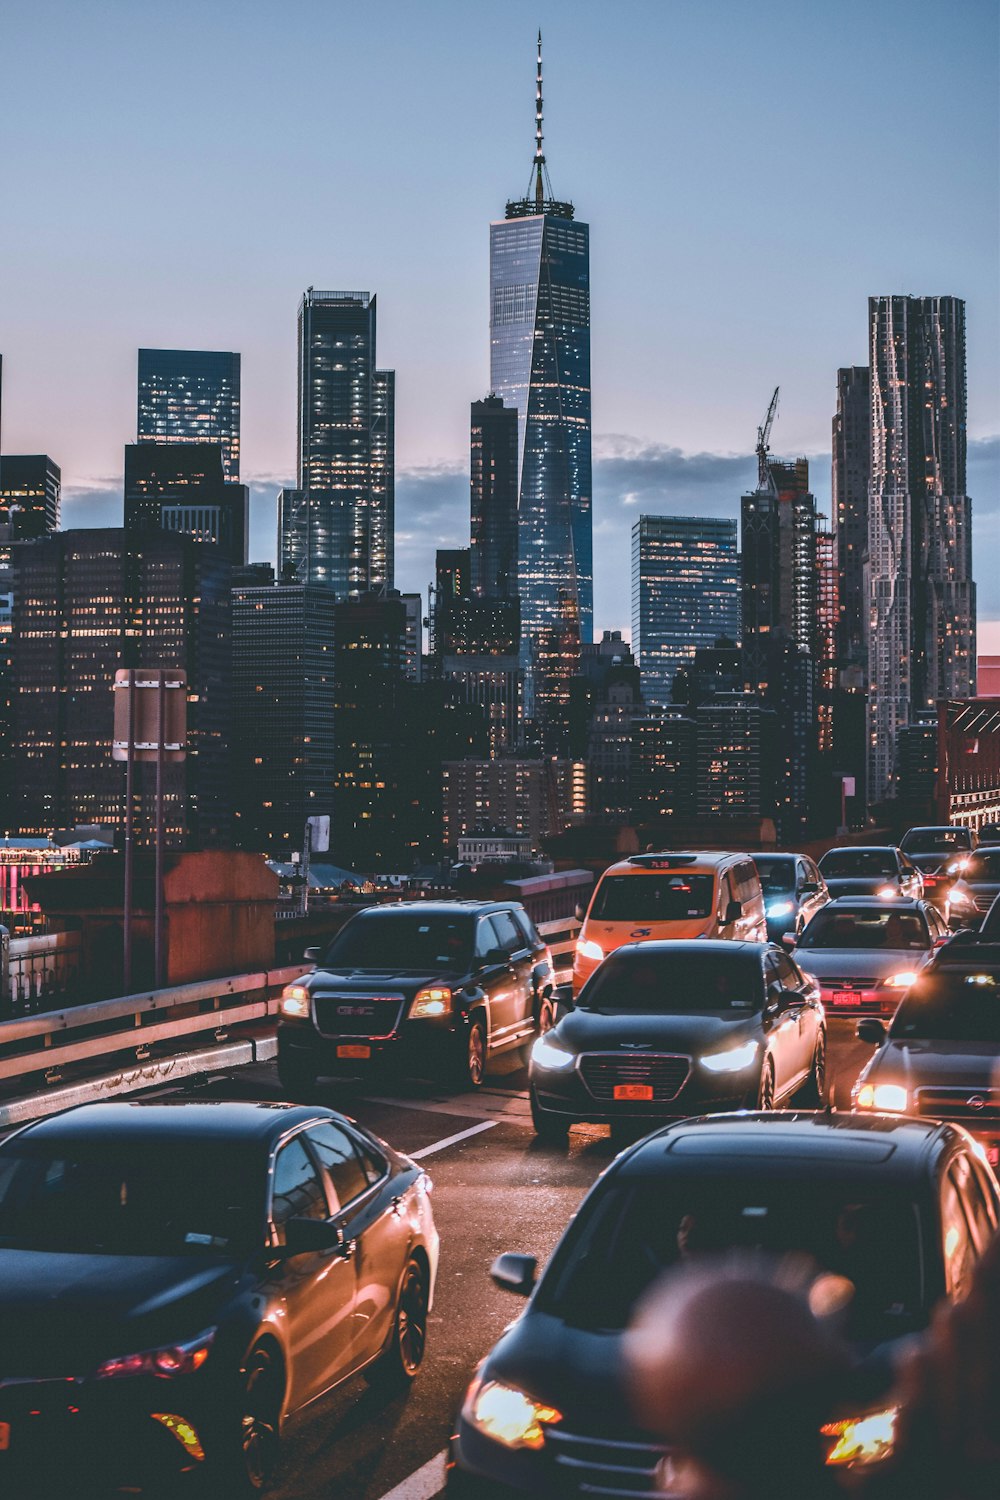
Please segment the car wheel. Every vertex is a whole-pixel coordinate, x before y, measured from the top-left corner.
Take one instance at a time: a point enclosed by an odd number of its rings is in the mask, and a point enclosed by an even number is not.
[[[468,1087],[475,1089],[481,1088],[484,1081],[486,1068],[486,1032],[484,1023],[481,1017],[472,1019],[464,1040],[464,1051],[461,1072],[461,1081]]]
[[[390,1341],[385,1350],[364,1374],[368,1384],[390,1393],[406,1389],[417,1373],[423,1360],[426,1346],[429,1292],[426,1268],[417,1258],[411,1257],[407,1264],[400,1288]]]
[[[236,1403],[237,1409],[226,1433],[220,1436],[217,1446],[208,1452],[204,1478],[209,1481],[205,1493],[213,1496],[224,1495],[227,1500],[240,1500],[262,1493],[270,1486],[277,1468],[280,1452],[279,1424],[284,1390],[284,1377],[279,1355],[262,1343],[252,1350],[243,1372]]]
[[[279,1050],[277,1061],[277,1072],[282,1088],[291,1098],[308,1093],[315,1087],[318,1075],[316,1067],[308,1053],[301,1055],[291,1051],[282,1052]]]
[[[536,1022],[538,1033],[543,1034],[552,1029],[556,1022],[556,1013],[554,1001],[548,996],[541,996],[537,1002],[536,1007]]]
[[[530,1092],[530,1103],[532,1124],[537,1138],[542,1143],[557,1146],[565,1146],[568,1138],[569,1122],[559,1116],[540,1108],[533,1088]]]
[[[770,1057],[766,1057],[762,1066],[758,1089],[757,1108],[764,1111],[774,1109],[775,1085],[773,1061]]]
[[[820,1032],[817,1038],[810,1075],[800,1092],[800,1102],[807,1106],[818,1108],[824,1103],[826,1080],[826,1045],[824,1032]]]

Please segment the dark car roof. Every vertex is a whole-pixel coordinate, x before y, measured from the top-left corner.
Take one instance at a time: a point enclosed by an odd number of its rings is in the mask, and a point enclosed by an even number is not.
[[[883,899],[876,896],[856,895],[840,895],[832,898],[825,911],[834,905],[843,910],[855,906],[864,909],[875,909],[883,911],[922,910],[927,904],[923,898],[907,897],[893,897],[889,899]]]
[[[344,1119],[335,1112],[326,1108],[265,1102],[220,1102],[180,1099],[169,1102],[104,1102],[82,1105],[35,1123],[18,1132],[16,1137],[37,1140],[97,1139],[122,1140],[162,1139],[264,1142],[275,1141],[297,1125],[319,1119]]]
[[[354,916],[373,917],[404,913],[408,915],[435,916],[475,915],[522,906],[515,900],[491,901],[457,900],[453,901],[435,901],[396,902],[363,908]]]
[[[843,853],[897,852],[899,846],[892,844],[886,845],[859,846],[849,845],[837,846],[826,851],[821,858],[826,858],[828,854]]]
[[[844,1171],[877,1171],[881,1181],[888,1172],[899,1182],[926,1176],[928,1156],[937,1144],[944,1145],[951,1131],[940,1123],[890,1115],[825,1112],[784,1112],[780,1111],[709,1115],[668,1125],[642,1141],[619,1158],[618,1170],[644,1175],[662,1168],[668,1157],[671,1167],[681,1167],[685,1156],[692,1170],[730,1174],[735,1163],[758,1162],[790,1167],[796,1175],[808,1175],[824,1168],[838,1175]]]
[[[775,860],[794,861],[807,857],[792,852],[780,851],[761,851],[750,856],[755,863],[756,861],[765,859],[771,861]]]
[[[659,940],[643,940],[618,946],[609,956],[639,954],[644,958],[669,955],[689,955],[711,953],[724,955],[743,954],[762,954],[776,949],[776,945],[766,942],[737,941],[726,939],[663,939]]]

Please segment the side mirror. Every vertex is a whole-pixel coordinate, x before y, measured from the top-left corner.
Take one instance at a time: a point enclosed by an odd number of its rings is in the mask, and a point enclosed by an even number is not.
[[[492,949],[487,952],[483,960],[483,967],[494,967],[506,965],[510,962],[510,955],[505,949],[497,947]]]
[[[585,919],[586,913],[586,909],[583,904],[577,902],[574,912],[574,919],[578,922],[582,923]]]
[[[494,1283],[500,1288],[522,1296],[529,1296],[534,1288],[537,1277],[537,1258],[530,1255],[514,1253],[503,1253],[494,1262],[491,1268],[491,1276]]]
[[[865,1042],[875,1047],[879,1047],[883,1045],[887,1037],[886,1029],[882,1021],[874,1017],[864,1017],[858,1023],[856,1029],[856,1036],[859,1041]]]
[[[726,925],[734,923],[740,919],[743,915],[744,907],[741,901],[733,899],[728,902],[725,911],[724,921]]]
[[[305,1253],[313,1253],[336,1250],[344,1251],[346,1247],[345,1237],[341,1228],[331,1220],[320,1220],[294,1217],[285,1224],[285,1256],[290,1257]]]
[[[781,938],[781,945],[791,952],[796,946],[796,935],[791,932],[785,932]]]
[[[819,883],[814,882],[805,882],[800,889],[802,895],[811,895],[817,893],[820,889]]]
[[[305,949],[303,955],[304,961],[318,964],[320,960],[322,951],[321,946],[310,946]]]

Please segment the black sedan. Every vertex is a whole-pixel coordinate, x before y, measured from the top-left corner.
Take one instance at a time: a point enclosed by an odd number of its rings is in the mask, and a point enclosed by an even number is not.
[[[825,1085],[826,1025],[817,987],[784,952],[772,945],[715,940],[632,943],[612,952],[586,984],[571,1012],[533,1046],[530,1064],[530,1100],[534,1127],[541,1139],[562,1143],[574,1122],[606,1122],[613,1126],[689,1115],[709,1108],[770,1107],[801,1090],[810,1103],[821,1102]]]
[[[796,1252],[816,1268],[848,1280],[853,1293],[842,1314],[844,1335],[864,1354],[921,1330],[942,1297],[959,1299],[967,1292],[972,1268],[997,1227],[1000,1198],[996,1181],[963,1131],[931,1122],[887,1117],[779,1113],[717,1116],[671,1124],[618,1157],[590,1192],[537,1284],[534,1257],[506,1254],[492,1268],[496,1284],[532,1299],[479,1367],[468,1389],[453,1440],[449,1494],[466,1500],[496,1500],[509,1496],[677,1495],[674,1454],[634,1423],[622,1380],[624,1332],[640,1297],[658,1276],[678,1263],[736,1248],[778,1254]],[[892,1452],[894,1414],[882,1388],[876,1387],[874,1408],[840,1413],[826,1462],[857,1467]],[[774,1413],[774,1442],[783,1441],[780,1409]]]
[[[419,1167],[331,1110],[280,1105],[179,1102],[171,1105],[109,1103],[85,1106],[23,1129],[0,1146],[0,1495],[14,1493],[26,1480],[45,1495],[68,1495],[81,1472],[129,1487],[179,1471],[200,1470],[211,1494],[251,1494],[265,1488],[275,1464],[281,1431],[296,1412],[358,1370],[391,1386],[407,1384],[421,1364],[437,1266],[438,1240],[428,1198],[429,1180]]]
[[[912,827],[904,834],[899,847],[920,871],[923,878],[926,898],[934,903],[948,920],[951,915],[950,896],[956,880],[960,876],[976,846],[976,835],[971,829],[954,825]],[[960,918],[965,914],[959,909],[955,915]]]
[[[819,869],[825,881],[832,899],[846,895],[871,895],[886,899],[902,896],[918,899],[923,896],[923,877],[908,856],[895,846],[855,846],[830,849],[819,861]]]
[[[818,911],[829,902],[830,896],[822,876],[812,860],[800,854],[784,853],[768,853],[751,856],[759,875],[764,896],[768,940],[781,943],[786,934],[798,935]]]

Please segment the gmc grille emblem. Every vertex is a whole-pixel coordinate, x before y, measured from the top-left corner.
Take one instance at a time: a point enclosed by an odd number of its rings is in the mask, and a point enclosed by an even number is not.
[[[338,1016],[369,1016],[373,1014],[373,1010],[370,1006],[358,1005],[344,1005],[336,1007]]]

